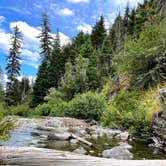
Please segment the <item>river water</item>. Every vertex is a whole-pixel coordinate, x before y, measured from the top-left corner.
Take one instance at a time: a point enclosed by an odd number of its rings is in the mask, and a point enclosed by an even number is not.
[[[46,135],[47,134],[43,132],[41,135],[41,131],[38,131],[34,126],[33,128],[31,124],[29,128],[26,124],[26,126],[23,125],[16,128],[12,131],[10,133],[10,139],[2,144],[2,145],[18,147],[22,147],[27,146],[47,148],[52,149],[56,149],[66,151],[72,151],[80,147],[81,145],[86,150],[86,154],[94,156],[98,156],[101,157],[101,154],[103,150],[110,149],[117,145],[119,143],[118,140],[112,140],[105,136],[101,137],[99,137],[96,139],[90,138],[89,141],[93,143],[94,147],[92,148],[87,147],[78,143],[76,144],[72,144],[68,141],[48,141]],[[132,159],[166,159],[166,155],[163,151],[159,149],[151,148],[144,144],[138,143],[131,141],[133,142],[129,142],[130,145],[132,145],[132,149],[129,150],[134,154],[134,158]]]

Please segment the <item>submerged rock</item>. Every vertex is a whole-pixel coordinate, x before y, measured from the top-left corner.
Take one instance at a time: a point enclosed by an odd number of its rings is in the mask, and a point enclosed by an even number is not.
[[[131,145],[130,145],[126,143],[122,143],[118,146],[116,146],[111,149],[105,150],[102,152],[102,156],[105,158],[121,159],[124,160],[132,159],[133,158],[133,154],[127,149],[131,149],[132,148]]]

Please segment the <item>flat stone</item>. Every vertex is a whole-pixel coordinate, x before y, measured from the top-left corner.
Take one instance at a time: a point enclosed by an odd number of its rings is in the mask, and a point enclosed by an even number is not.
[[[115,147],[111,149],[105,150],[102,152],[102,156],[105,158],[119,159],[126,160],[131,159],[133,158],[133,154],[127,149],[132,147],[128,146],[130,145],[124,144],[120,144],[122,145],[116,146]]]

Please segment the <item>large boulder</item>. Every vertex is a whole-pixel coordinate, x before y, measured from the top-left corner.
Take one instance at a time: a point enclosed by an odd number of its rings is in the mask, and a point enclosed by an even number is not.
[[[105,150],[102,152],[102,156],[105,158],[111,158],[115,159],[128,160],[133,158],[133,155],[128,149],[132,148],[130,147],[132,146],[126,143],[122,143],[118,146],[116,146],[111,149]]]
[[[71,134],[67,132],[65,133],[54,133],[50,132],[47,138],[49,140],[70,140],[71,136]]]

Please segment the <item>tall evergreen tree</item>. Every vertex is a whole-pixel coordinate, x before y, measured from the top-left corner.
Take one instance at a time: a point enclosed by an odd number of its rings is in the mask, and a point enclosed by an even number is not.
[[[94,48],[94,49],[98,50],[96,49],[101,49],[103,42],[106,36],[106,31],[104,23],[104,18],[102,15],[100,18],[96,23],[92,30],[91,39],[92,44]]]
[[[115,23],[114,21],[113,28],[115,29],[116,37],[117,41],[116,39],[116,52],[118,52],[122,49],[124,41],[124,36],[125,32],[124,34],[124,28],[123,19],[120,13],[120,11],[115,19]]]
[[[3,80],[2,73],[2,69],[0,67],[0,104],[3,100],[3,82],[2,84]]]
[[[33,90],[33,95],[31,103],[31,107],[35,107],[36,106],[44,101],[44,97],[47,93],[49,87],[48,72],[48,66],[50,62],[51,55],[52,49],[52,45],[51,40],[52,38],[50,34],[51,31],[49,25],[49,21],[47,13],[42,13],[41,28],[41,32],[39,36],[38,37],[40,40],[40,44],[41,54],[43,57],[41,65],[40,65],[36,80]]]
[[[130,17],[129,22],[129,33],[131,36],[135,34],[135,30],[136,18],[136,14],[135,9],[132,9],[129,17]]]
[[[17,97],[14,95],[18,88],[16,82],[17,82],[17,78],[20,74],[20,65],[21,67],[20,61],[21,57],[20,57],[21,39],[21,32],[20,32],[18,27],[16,25],[13,29],[13,34],[11,38],[11,47],[9,51],[9,56],[7,58],[8,63],[7,64],[6,68],[7,76],[8,80],[6,84],[6,92],[5,97],[6,105],[8,105],[9,106],[18,104]]]
[[[53,87],[58,88],[58,84],[60,80],[60,79],[62,76],[64,69],[64,65],[65,59],[63,59],[61,51],[60,43],[60,39],[59,30],[57,30],[57,31],[54,42],[52,54],[50,58],[50,61],[48,69],[48,80],[50,88]]]
[[[89,60],[88,71],[87,69],[88,83],[89,89],[94,90],[95,90],[100,87],[101,83],[101,78],[99,74],[98,58],[97,55],[98,57],[98,52],[96,50],[92,50],[94,51],[90,54]]]
[[[49,59],[51,55],[51,40],[52,38],[50,34],[51,30],[50,31],[49,19],[47,13],[43,12],[45,13],[42,13],[41,27],[41,31],[38,37],[40,41],[40,43],[41,55],[48,60],[49,60]]]
[[[127,2],[127,6],[126,7],[124,17],[124,21],[123,19],[124,25],[125,35],[126,37],[129,33],[130,19],[130,11],[129,2]]]
[[[43,58],[43,60],[40,66],[39,65],[39,69],[38,71],[36,80],[34,85],[33,90],[32,100],[30,104],[31,107],[35,107],[39,104],[43,103],[44,102],[44,98],[46,95],[49,88],[49,84],[47,79],[48,77],[48,63],[45,58],[44,60]]]

